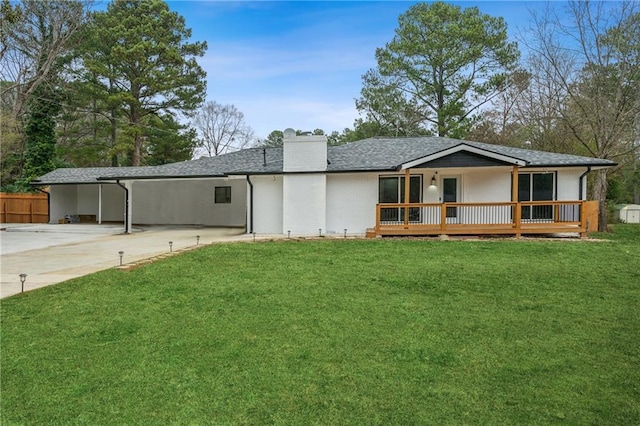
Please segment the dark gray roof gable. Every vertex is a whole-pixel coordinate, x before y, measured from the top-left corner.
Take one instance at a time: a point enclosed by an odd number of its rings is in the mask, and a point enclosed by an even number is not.
[[[339,146],[329,146],[327,172],[331,173],[399,170],[405,165],[427,158],[437,157],[438,153],[469,149],[477,153],[486,153],[487,157],[508,159],[511,164],[524,164],[524,167],[567,167],[576,166],[609,167],[616,165],[613,161],[588,157],[540,151],[439,137],[380,138],[375,137]],[[282,148],[251,148],[218,156],[157,166],[137,167],[121,167],[58,169],[41,177],[31,184],[38,185],[77,183],[93,183],[123,179],[197,178],[236,175],[278,174],[283,173],[283,155]]]

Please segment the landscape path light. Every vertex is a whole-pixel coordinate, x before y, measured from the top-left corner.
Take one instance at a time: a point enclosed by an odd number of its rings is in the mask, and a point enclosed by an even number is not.
[[[24,292],[24,284],[26,280],[27,274],[23,273],[22,272],[19,276],[21,284],[21,292]]]
[[[199,245],[200,237],[198,234],[196,237],[196,245]]]
[[[169,244],[170,252],[172,252],[172,248],[173,242],[171,241],[169,241]]]
[[[120,251],[118,252],[119,256],[119,265],[122,266],[123,264],[123,259],[124,251]]]

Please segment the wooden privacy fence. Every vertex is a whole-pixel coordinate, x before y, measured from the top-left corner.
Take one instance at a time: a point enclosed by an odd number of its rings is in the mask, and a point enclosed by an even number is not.
[[[43,193],[36,194],[0,193],[0,223],[48,223],[49,219],[48,210],[48,195]]]

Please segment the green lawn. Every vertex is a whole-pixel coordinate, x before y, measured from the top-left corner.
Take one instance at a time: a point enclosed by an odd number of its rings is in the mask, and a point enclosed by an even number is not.
[[[640,424],[640,226],[617,226],[609,242],[549,241],[329,240],[223,244],[206,247],[127,272],[110,270],[1,301],[1,412],[3,424],[427,424]]]

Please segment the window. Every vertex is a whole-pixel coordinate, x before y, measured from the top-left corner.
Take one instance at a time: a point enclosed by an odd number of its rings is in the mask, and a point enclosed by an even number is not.
[[[539,201],[550,201],[554,199],[554,173],[530,173],[528,174],[519,174],[518,179],[518,202]],[[534,206],[522,206],[522,219],[553,219],[553,205],[536,205]]]
[[[229,186],[225,186],[221,187],[215,187],[215,202],[216,204],[221,203],[231,203],[231,187]]]
[[[405,191],[405,176],[381,176],[379,179],[379,203],[404,203]],[[422,175],[414,175],[410,177],[409,186],[409,203],[420,203],[422,192]],[[404,221],[404,208],[383,208],[381,211],[381,221]],[[409,221],[415,222],[420,220],[420,208],[409,208]]]

